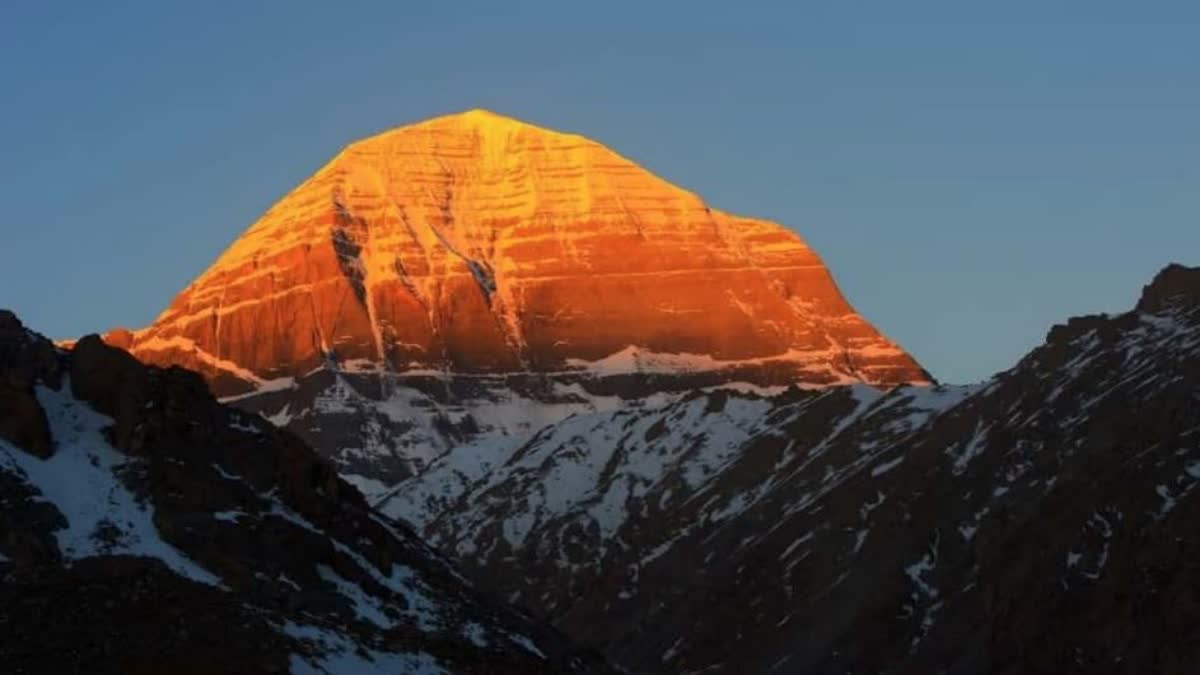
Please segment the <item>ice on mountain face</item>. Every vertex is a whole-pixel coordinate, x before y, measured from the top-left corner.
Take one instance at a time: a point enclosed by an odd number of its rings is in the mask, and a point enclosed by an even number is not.
[[[947,449],[946,453],[953,458],[953,470],[956,476],[965,472],[971,461],[982,453],[986,448],[987,430],[983,428],[983,423],[980,421],[971,437],[962,445],[960,450],[953,447]]]
[[[314,651],[315,655],[293,654],[290,658],[290,675],[451,675],[432,655],[423,652],[401,653],[365,649],[354,640],[330,629],[288,622],[282,626],[283,633],[302,641]]]
[[[240,482],[243,480],[241,476],[229,473],[223,469],[220,465],[214,463],[210,466],[218,475],[227,480],[236,481]]]
[[[291,404],[285,404],[282,408],[272,415],[264,415],[264,419],[279,427],[286,427],[296,415],[291,414]]]
[[[423,528],[543,429],[557,424],[571,416],[626,410],[635,411],[662,408],[680,399],[683,394],[666,392],[633,400],[591,393],[581,382],[550,380],[548,392],[532,395],[480,376],[464,393],[449,401],[431,394],[399,374],[381,373],[378,382],[383,398],[364,397],[362,383],[348,387],[345,372],[318,396],[312,410],[297,416],[284,402],[262,412],[272,422],[288,421],[295,427],[326,427],[343,419],[360,430],[330,454],[343,477],[361,490],[371,503],[390,516]],[[568,364],[577,370],[558,375],[615,374],[626,372],[683,372],[715,368],[711,358],[684,354],[659,354],[632,347],[601,361]],[[732,391],[746,392],[738,401],[780,392],[737,383],[703,388],[703,392]],[[708,479],[715,466],[694,463],[681,475],[690,487]],[[861,384],[850,387],[857,397],[872,400],[881,396],[878,390]],[[925,399],[920,387],[911,389],[908,397]],[[939,396],[931,396],[927,407],[936,407]],[[919,423],[915,413],[911,424]],[[429,376],[447,377],[439,372]]]
[[[910,602],[906,606],[910,613],[923,602],[933,603],[939,599],[940,592],[931,582],[926,579],[926,574],[934,571],[939,563],[940,539],[940,532],[935,530],[926,552],[921,559],[905,567],[904,572],[915,587],[910,596]],[[926,616],[930,616],[928,606]]]
[[[464,400],[458,405],[479,426],[479,434],[471,440],[457,444],[444,454],[429,461],[418,476],[405,480],[383,492],[365,493],[386,514],[421,528],[496,467],[503,465],[512,454],[543,430],[571,417],[610,412],[621,408],[623,404],[618,396],[594,396],[577,384],[555,386],[556,402],[535,401],[510,392],[496,392],[493,399]],[[667,396],[656,402],[643,402],[643,410],[668,404],[679,396]]]
[[[56,445],[55,453],[47,460],[34,457],[0,440],[0,465],[22,476],[62,513],[67,522],[67,528],[55,532],[59,548],[65,559],[74,560],[100,555],[124,554],[157,558],[178,575],[209,585],[221,585],[221,580],[162,539],[153,522],[153,505],[129,490],[119,476],[124,472],[137,470],[136,462],[114,449],[101,433],[112,421],[71,396],[67,383],[60,392],[39,385],[36,396],[46,413]]]
[[[351,473],[341,473],[341,478],[352,485],[370,500],[372,498],[385,493],[390,489],[389,486],[381,481],[364,476]]]
[[[394,487],[375,494],[374,500],[385,514],[420,528],[428,523],[469,488],[471,484],[480,479],[495,465],[504,461],[521,443],[524,437],[495,436],[482,438],[457,446],[434,462],[418,476],[404,481]]]
[[[216,512],[212,515],[216,520],[233,523],[235,523],[241,518],[247,516],[246,512],[239,510],[232,510],[228,511]]]
[[[904,461],[904,457],[901,456],[877,465],[872,468],[870,473],[872,477],[878,477],[888,472],[899,465]]]
[[[886,497],[882,492],[877,490],[875,498],[871,501],[863,503],[859,510],[860,519],[866,520],[870,514],[882,505],[886,501]]]
[[[676,479],[693,488],[711,479],[741,449],[771,405],[766,400],[728,397],[719,412],[708,412],[709,398],[702,396],[660,408],[577,415],[545,430],[470,488],[473,497],[483,509],[463,514],[460,525],[473,531],[489,523],[488,506],[496,498],[489,494],[494,487],[510,483],[522,486],[523,508],[503,518],[502,535],[510,547],[523,546],[532,532],[545,523],[563,517],[575,518],[584,527],[596,527],[606,543],[611,540],[630,517],[630,504],[639,503],[665,481]],[[730,503],[707,514],[711,518],[728,517],[748,504]],[[473,536],[462,536],[456,544],[460,554],[469,554],[476,544]]]
[[[241,431],[253,434],[262,434],[261,430],[255,427],[235,421],[230,424],[230,428]]]
[[[855,553],[859,552],[865,543],[866,539],[870,532],[869,528],[855,532],[855,542],[852,551]]]
[[[857,376],[831,367],[826,360],[832,355],[821,352],[809,352],[791,349],[777,355],[743,359],[727,360],[717,359],[710,355],[681,352],[657,352],[631,344],[603,358],[592,360],[570,358],[565,361],[569,370],[601,377],[635,374],[671,374],[709,372],[744,366],[761,366],[775,364],[798,364],[825,375],[828,379],[818,387],[823,388],[832,384],[845,385],[861,383]],[[758,388],[744,383],[735,383],[734,387],[744,390]]]
[[[320,578],[336,587],[339,593],[348,599],[352,604],[359,619],[373,624],[383,629],[388,629],[394,626],[395,622],[384,610],[384,606],[382,602],[364,591],[361,586],[346,579],[327,566],[321,564],[317,570]]]
[[[432,591],[411,567],[394,562],[386,575],[360,553],[295,511],[280,500],[273,491],[266,493],[258,493],[258,497],[266,501],[269,507],[258,517],[278,517],[327,539],[338,552],[351,560],[379,585],[404,598],[404,608],[400,613],[411,619],[417,628],[426,632],[438,630],[441,623],[438,606],[432,599]],[[380,599],[366,592],[361,585],[345,578],[329,567],[321,565],[316,571],[321,578],[332,585],[350,601],[360,619],[386,629],[394,626],[398,623],[384,611],[384,605]],[[376,522],[385,527],[394,538],[403,538],[381,518],[375,517]],[[241,477],[225,472],[214,464],[214,468],[226,479],[243,482]],[[222,520],[248,515],[240,512],[222,512],[217,519]]]
[[[321,392],[314,402],[314,407],[317,412],[324,414],[353,413],[357,410],[355,403],[364,399],[341,376],[336,375],[332,386]]]
[[[801,537],[790,543],[780,556],[781,560],[788,558],[792,553],[802,545],[812,540],[816,533],[810,531]]]
[[[449,401],[393,374],[380,374],[378,379],[358,377],[340,372],[333,383],[320,391],[310,408],[295,414],[287,403],[261,411],[263,416],[274,423],[285,421],[298,429],[327,427],[343,421],[357,430],[330,453],[341,474],[386,514],[420,527],[451,502],[468,486],[538,431],[569,416],[617,408],[624,403],[619,397],[591,394],[578,383],[553,382],[549,391],[535,397],[488,378],[459,378],[458,385],[470,390]],[[363,387],[379,387],[379,397],[361,394]]]
[[[936,569],[939,562],[940,532],[936,531],[927,551],[920,560],[904,568],[904,572],[914,586],[914,590],[910,593],[908,602],[903,605],[902,619],[910,619],[915,617],[918,609],[923,609],[909,646],[910,654],[915,651],[934,626],[936,617],[943,605],[939,590],[932,583],[926,579],[926,575]]]
[[[936,562],[936,558],[927,553],[917,562],[905,568],[905,573],[918,589],[925,595],[932,598],[936,598],[938,594],[937,589],[933,587],[922,578],[924,574],[934,569]]]
[[[489,644],[486,638],[486,631],[484,627],[479,624],[473,622],[469,622],[462,628],[462,635],[469,641],[476,646],[482,648],[486,648]]]
[[[377,583],[392,592],[404,598],[406,608],[403,613],[413,620],[419,629],[427,632],[437,630],[441,623],[437,606],[432,599],[429,589],[412,568],[398,563],[393,563],[388,574],[382,572],[358,552],[332,536],[272,496],[258,495],[272,503],[269,514],[279,516],[290,522],[327,538],[339,552],[352,560]],[[317,571],[326,581],[330,582],[355,605],[360,617],[382,626],[385,622],[390,625],[395,623],[380,611],[378,601],[364,592],[360,586],[342,578],[330,569]]]
[[[1200,462],[1193,461],[1184,466],[1184,472],[1193,479],[1200,480]]]
[[[605,414],[578,415],[546,429],[469,489],[468,508],[449,512],[449,517],[435,523],[434,540],[463,556],[487,558],[537,546],[538,555],[557,556],[561,567],[594,568],[554,545],[575,528],[597,535],[595,557],[633,545],[638,551],[638,566],[649,565],[680,543],[703,531],[708,538],[756,507],[768,495],[780,496],[776,484],[799,487],[787,481],[803,472],[819,479],[800,492],[787,513],[805,509],[858,474],[883,476],[905,460],[887,451],[892,445],[866,447],[847,465],[831,471],[824,479],[806,467],[820,459],[826,447],[836,447],[838,435],[859,421],[885,429],[885,438],[899,438],[971,394],[972,388],[946,388],[931,395],[917,388],[884,394],[870,387],[855,385],[845,390],[835,389],[789,403],[729,392],[690,397],[654,410],[624,409]],[[808,407],[834,404],[844,408],[851,402],[854,407],[827,421],[829,428],[807,448],[779,445],[780,434]],[[697,505],[693,523],[674,529],[655,540],[627,539],[650,510],[669,511],[681,500]],[[750,450],[777,453],[776,476],[733,490],[725,479],[739,462],[760,462]],[[860,551],[870,537],[869,512],[884,502],[885,494],[880,492],[862,506],[863,520],[851,545]],[[784,561],[789,568],[800,560]],[[885,420],[869,419],[879,413]]]
[[[872,416],[886,412],[890,409],[904,409],[906,414],[893,420],[886,425],[885,430],[894,433],[912,433],[925,426],[941,414],[958,405],[979,391],[980,387],[972,385],[948,386],[944,385],[930,386],[919,386],[909,385],[897,388],[883,397],[879,404],[869,411],[868,416]]]
[[[1179,503],[1190,495],[1200,484],[1200,461],[1189,461],[1182,466],[1182,472],[1172,480],[1170,486],[1161,483],[1155,487],[1155,492],[1162,501],[1157,511],[1151,515],[1156,519],[1162,519],[1171,513]],[[1179,452],[1186,453],[1186,449]]]
[[[540,658],[545,659],[547,655],[541,650],[526,636],[513,633],[506,633],[506,637],[520,648]]]

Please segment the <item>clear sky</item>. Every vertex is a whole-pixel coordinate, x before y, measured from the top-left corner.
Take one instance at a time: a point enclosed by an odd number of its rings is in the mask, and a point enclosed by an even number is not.
[[[214,2],[34,2],[6,4],[0,24],[0,305],[15,309],[32,328],[56,337],[147,323],[260,213],[352,139],[427,117],[479,107],[595,138],[724,210],[773,219],[794,228],[821,254],[858,310],[947,382],[973,381],[1011,365],[1055,323],[1075,314],[1128,309],[1152,274],[1169,260],[1200,265],[1200,3],[1192,2],[562,2]]]

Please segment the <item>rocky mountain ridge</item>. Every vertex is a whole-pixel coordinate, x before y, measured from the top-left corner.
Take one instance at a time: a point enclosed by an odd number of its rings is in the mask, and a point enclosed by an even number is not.
[[[734,391],[699,392],[662,407],[579,414],[541,431],[449,501],[423,511],[402,501],[433,542],[498,592],[600,649],[632,672],[863,673],[1186,673],[1194,667],[1200,571],[1195,562],[1200,476],[1200,268],[1170,266],[1145,288],[1136,309],[1122,315],[1080,317],[1050,330],[1045,344],[984,384],[970,387],[899,387],[885,393],[865,386],[792,391],[769,397]],[[441,479],[431,472],[409,482]]]
[[[555,631],[488,600],[408,528],[370,510],[359,492],[338,478],[334,468],[289,433],[251,415],[217,404],[199,375],[180,369],[147,367],[92,335],[65,352],[23,327],[11,313],[0,311],[0,622],[4,627],[0,658],[7,672],[234,673],[470,673],[609,672],[599,658],[574,648]]]

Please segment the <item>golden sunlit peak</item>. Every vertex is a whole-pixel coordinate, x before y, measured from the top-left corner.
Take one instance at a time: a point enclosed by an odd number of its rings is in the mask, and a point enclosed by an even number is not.
[[[462,112],[449,114],[432,118],[412,126],[433,126],[458,128],[485,131],[510,131],[516,128],[540,128],[535,125],[482,108],[474,108]]]
[[[552,144],[570,148],[573,153],[585,147],[587,152],[598,152],[612,159],[616,154],[596,142],[578,134],[550,129],[482,108],[474,108],[465,111],[434,117],[396,127],[351,143],[339,158],[364,152],[369,155],[383,148],[394,148],[397,142],[412,147],[411,151],[418,155],[438,156],[448,147],[460,142],[466,142],[476,148],[476,157],[498,160],[513,152],[512,139],[520,137],[537,144]],[[575,162],[581,166],[588,163],[577,157]],[[463,139],[459,141],[447,141],[451,138]]]
[[[459,113],[446,115],[447,118],[461,118],[469,120],[478,120],[490,122],[499,121],[510,123],[520,123],[518,120],[483,108],[474,108]]]
[[[922,382],[926,376],[912,359],[852,312],[817,256],[799,237],[777,224],[727,215],[595,141],[476,108],[403,126],[351,144],[263,215],[135,341],[131,348],[144,354],[169,352],[247,383],[310,372],[334,344],[341,359],[368,361],[382,368],[441,369],[450,364],[464,372],[532,372],[621,355],[633,344],[654,353],[699,355],[670,367],[696,371],[781,361],[804,382]],[[608,364],[623,369],[630,360],[620,356]]]
[[[422,133],[433,131],[444,133],[469,135],[499,140],[519,133],[547,137],[569,138],[577,141],[595,143],[577,134],[547,128],[509,116],[482,108],[474,108],[468,110],[434,117],[393,128],[374,137],[362,139],[367,142],[390,138],[397,134],[403,135],[411,132]]]

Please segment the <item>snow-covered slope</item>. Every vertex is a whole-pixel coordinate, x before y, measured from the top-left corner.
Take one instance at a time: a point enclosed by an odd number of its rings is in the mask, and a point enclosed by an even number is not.
[[[10,313],[0,311],[0,621],[5,627],[0,662],[14,672],[275,672],[344,674],[377,673],[504,673],[604,671],[602,662],[573,648],[554,631],[488,601],[406,527],[370,510],[361,496],[299,440],[256,417],[217,404],[197,375],[185,371],[148,368],[92,336],[65,353],[23,328]]]
[[[1017,365],[978,387],[901,387],[885,393],[862,387],[788,392],[771,397],[720,391],[700,393],[655,408],[579,414],[543,431],[501,460],[425,526],[434,543],[463,562],[469,573],[637,672],[849,673],[1188,672],[1194,666],[1200,582],[1194,562],[1195,526],[1200,518],[1200,270],[1172,266],[1155,278],[1132,313],[1073,319]]]
[[[572,414],[614,409],[627,403],[615,393],[590,393],[577,383],[530,378],[388,376],[322,368],[294,381],[290,386],[229,401],[282,427],[301,430],[309,442],[324,449],[344,478],[356,485],[372,502],[416,497],[402,482],[414,475],[442,471],[451,483],[478,478],[488,465],[544,427]]]
[[[557,619],[578,610],[579,595],[604,584],[609,605],[642,592],[640,570],[677,547],[699,549],[706,563],[712,558],[704,547],[710,536],[727,527],[755,536],[764,534],[739,518],[763,499],[781,489],[802,499],[788,510],[798,510],[818,500],[859,471],[887,472],[897,462],[895,441],[914,432],[973,392],[971,387],[901,388],[885,393],[864,385],[812,391],[792,390],[770,397],[729,390],[700,391],[660,407],[577,415],[546,428],[491,469],[424,526],[433,543],[472,569],[480,570],[510,600]],[[851,456],[828,455],[829,449],[858,439],[869,428],[871,442],[859,445]],[[392,502],[396,515],[412,517]]]
[[[67,387],[59,391],[39,384],[35,395],[48,420],[50,433],[55,443],[54,454],[44,460],[20,449],[8,441],[0,440],[0,469],[21,481],[45,503],[52,505],[63,518],[62,527],[53,532],[59,551],[66,562],[102,555],[132,555],[157,559],[177,575],[205,584],[219,586],[220,579],[163,539],[155,527],[153,506],[124,484],[121,478],[123,473],[134,468],[123,454],[115,450],[103,435],[103,430],[112,425],[112,419],[96,412],[88,405],[74,398]]]

